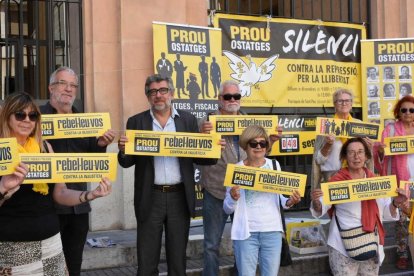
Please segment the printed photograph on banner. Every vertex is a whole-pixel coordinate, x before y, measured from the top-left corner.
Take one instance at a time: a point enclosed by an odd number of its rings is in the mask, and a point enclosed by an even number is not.
[[[317,117],[316,122],[316,135],[329,135],[333,134],[337,137],[342,137],[346,138],[355,137],[367,137],[374,140],[378,140],[380,133],[380,125],[372,123],[368,123],[360,121],[353,121],[345,120],[334,118],[329,118]]]
[[[220,158],[221,154],[221,146],[219,143],[221,136],[217,134],[208,134],[179,132],[163,132],[155,131],[133,130],[126,130],[126,136],[128,137],[128,141],[125,146],[125,154],[133,155],[156,156],[192,157],[209,158]]]
[[[273,170],[231,164],[227,164],[226,173],[224,182],[224,186],[230,187],[238,184],[241,188],[251,190],[288,195],[292,194],[294,190],[297,190],[303,198],[305,190],[307,175]]]
[[[274,143],[272,147],[271,151],[269,155],[296,155],[313,154],[314,150],[314,146],[316,134],[315,132],[316,126],[316,118],[304,115],[278,115],[279,119],[278,124],[283,130],[281,139]]]
[[[395,137],[388,137],[384,139],[384,142],[386,146],[384,149],[384,154],[387,155],[394,155],[413,154],[414,152],[414,136],[399,136]]]
[[[42,137],[45,139],[76,138],[89,137],[97,137],[102,135],[109,129],[111,129],[110,113],[77,113],[75,114],[46,114],[42,115],[41,128],[42,126]]]
[[[42,183],[85,182],[99,182],[103,176],[112,181],[116,181],[117,170],[118,166],[116,153],[23,153],[20,154],[22,162],[28,165],[29,171],[23,183],[24,184]]]
[[[362,78],[362,95],[367,95],[367,97],[362,97],[362,113],[364,121],[374,122],[378,121],[382,128],[389,123],[389,120],[394,120],[393,109],[398,100],[407,95],[412,95],[412,73],[414,61],[414,55],[412,51],[414,40],[413,38],[397,38],[395,39],[383,39],[361,40],[361,53],[363,57],[361,64],[361,68],[362,72],[366,72],[366,76]]]
[[[363,25],[327,22],[311,20],[300,20],[221,14],[214,14],[214,26],[222,30],[222,79],[232,79],[240,83],[242,97],[241,106],[262,107],[274,106],[279,107],[333,107],[332,98],[333,92],[340,88],[345,88],[356,92],[361,90],[361,67],[360,39],[366,39],[366,29]],[[361,107],[361,95],[356,93],[353,105],[357,107]],[[374,72],[377,79],[380,72]]]
[[[405,188],[407,196],[408,196],[410,202],[414,202],[414,182],[408,181],[400,181],[400,186]]]
[[[153,22],[153,32],[154,72],[163,76],[171,77],[174,83],[175,88],[173,106],[178,109],[189,111],[198,118],[203,118],[209,113],[218,110],[217,102],[219,86],[222,80],[221,49],[221,33],[219,29],[187,25],[182,25],[159,22]]]
[[[386,176],[343,181],[333,182],[321,183],[321,187],[323,194],[323,202],[328,205],[372,199],[392,197],[397,196],[396,190],[397,188],[397,182],[395,174],[390,176]]]
[[[0,176],[11,174],[15,171],[15,169],[20,162],[20,157],[18,151],[18,147],[16,138],[1,138],[0,141]]]
[[[212,123],[213,127],[212,133],[215,133],[225,135],[240,135],[246,127],[253,125],[257,125],[263,127],[269,134],[277,134],[278,120],[278,115],[210,115],[208,120]]]

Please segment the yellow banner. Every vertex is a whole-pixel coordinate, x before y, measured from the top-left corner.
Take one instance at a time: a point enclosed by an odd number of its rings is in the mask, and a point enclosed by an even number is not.
[[[361,63],[362,81],[362,94],[363,120],[378,123],[384,126],[390,122],[394,121],[393,109],[396,102],[405,95],[412,95],[413,78],[412,78],[414,67],[414,55],[412,50],[414,43],[414,38],[397,38],[393,39],[383,39],[361,40],[361,49],[363,58]]]
[[[406,193],[408,197],[410,202],[414,202],[414,182],[408,181],[400,181],[400,187],[404,187],[406,191]]]
[[[384,144],[385,142],[386,146],[384,150],[385,155],[393,155],[410,154],[414,153],[414,136],[400,136],[396,137],[388,137],[384,139]]]
[[[197,118],[202,118],[218,109],[217,99],[220,83],[225,80],[222,76],[222,71],[221,30],[216,28],[208,28],[200,26],[184,25],[160,22],[153,22],[153,34],[154,72],[173,79],[175,87],[173,106],[178,109],[190,112]]]
[[[301,20],[233,15],[229,14],[214,14],[214,26],[222,30],[222,46],[223,50],[222,69],[223,79],[234,79],[240,83],[242,98],[241,106],[268,107],[332,107],[332,93],[339,88],[346,88],[356,92],[360,91],[360,64],[361,60],[360,45],[360,40],[366,38],[366,28],[362,25],[343,23],[325,22],[318,20]],[[355,108],[361,106],[361,95],[357,92],[354,101]]]
[[[116,180],[117,170],[117,153],[40,153],[36,154],[26,153],[24,154],[20,154],[22,162],[23,162],[29,166],[29,172],[23,184],[40,183],[50,183],[73,182],[99,182],[102,177],[107,177],[112,181]]]
[[[323,198],[324,204],[334,204],[358,201],[381,198],[397,196],[396,190],[397,188],[397,182],[395,174],[390,176],[387,176],[344,181],[321,183],[321,188],[324,194]]]
[[[316,121],[316,117],[311,117],[296,115],[279,115],[279,122],[278,126],[282,127],[283,131],[281,139],[273,144],[271,151],[269,155],[298,155],[313,154],[314,150]]]
[[[332,134],[338,137],[350,138],[351,137],[367,137],[374,140],[378,140],[380,127],[378,124],[361,122],[362,121],[351,121],[333,118],[327,118],[317,117],[316,128],[316,135],[328,135]]]
[[[220,135],[212,134],[191,133],[183,132],[162,132],[138,130],[127,130],[126,135],[128,138],[128,142],[125,146],[125,153],[132,155],[166,156],[184,157],[203,158],[220,158],[221,154],[221,145],[219,145]]]
[[[109,113],[78,113],[74,114],[48,114],[42,115],[42,120],[41,124],[42,128],[42,137],[46,139],[79,138],[80,137],[97,137],[103,135],[107,130],[111,129],[111,125]]]
[[[15,138],[4,138],[0,139],[0,175],[6,175],[10,174],[14,172],[16,167],[20,162],[20,159],[17,148],[17,142]]]
[[[243,130],[249,126],[254,125],[262,126],[269,134],[277,134],[278,115],[210,115],[209,118],[213,126],[213,132],[224,135],[240,135],[243,131]]]
[[[229,186],[240,185],[244,189],[266,192],[283,194],[290,195],[297,189],[303,198],[305,190],[307,175],[273,170],[250,167],[232,164],[227,164],[226,174],[224,182],[224,186]]]

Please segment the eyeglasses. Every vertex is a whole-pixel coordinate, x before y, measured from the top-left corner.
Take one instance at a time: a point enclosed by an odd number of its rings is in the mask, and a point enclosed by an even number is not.
[[[260,148],[266,148],[268,144],[267,141],[260,141],[260,142],[252,140],[253,141],[249,141],[248,144],[251,148],[257,148],[258,144]]]
[[[222,95],[222,96],[225,101],[229,101],[233,98],[235,100],[240,100],[241,98],[241,94],[224,94],[226,95]]]
[[[22,111],[18,111],[14,113],[15,119],[18,121],[24,121],[28,116],[30,121],[35,122],[38,120],[40,114],[38,112],[34,111],[32,111],[28,113],[26,113]]]
[[[365,151],[363,150],[359,150],[361,151],[348,151],[347,154],[349,156],[355,156],[353,157],[357,156],[361,157],[361,156],[365,155]]]
[[[166,87],[162,87],[158,89],[152,89],[148,90],[147,95],[151,96],[155,96],[158,92],[163,95],[168,93],[170,90],[170,89]]]
[[[335,103],[342,105],[346,105],[352,103],[352,100],[350,99],[339,99],[341,100],[336,100]]]
[[[65,88],[70,87],[72,89],[76,89],[80,86],[79,85],[74,83],[70,83],[66,81],[62,80],[60,80],[51,84],[56,85],[58,85]]]
[[[400,108],[400,112],[404,114],[405,112],[406,114],[408,110],[409,112],[410,113],[414,113],[414,108],[408,108],[410,109],[404,108]]]

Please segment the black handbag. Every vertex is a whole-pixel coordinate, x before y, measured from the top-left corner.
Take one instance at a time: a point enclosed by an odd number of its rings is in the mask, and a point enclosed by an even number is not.
[[[284,233],[282,235],[282,243],[280,259],[280,266],[282,267],[291,265],[293,262],[291,257],[289,245],[285,235],[286,233],[286,229],[284,212],[283,207],[281,203],[280,196],[279,197],[279,202],[280,212],[283,228]],[[276,162],[273,158],[272,161],[274,171],[277,167]]]

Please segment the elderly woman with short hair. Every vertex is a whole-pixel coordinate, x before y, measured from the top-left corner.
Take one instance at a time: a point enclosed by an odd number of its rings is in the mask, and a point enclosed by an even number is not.
[[[277,275],[279,268],[282,242],[283,226],[281,218],[280,206],[288,209],[300,201],[300,195],[297,190],[288,198],[278,194],[246,190],[237,185],[227,189],[226,195],[223,206],[226,213],[229,214],[234,213],[234,218],[232,226],[231,235],[233,242],[237,268],[240,275],[256,275],[256,268],[259,259],[259,264],[261,275],[267,275],[272,276]],[[265,129],[259,126],[249,126],[243,132],[240,137],[239,144],[246,152],[248,158],[236,164],[239,165],[267,169],[275,169],[280,170],[280,165],[276,162],[276,168],[273,168],[272,160],[266,158],[266,153],[271,149],[270,141]]]

